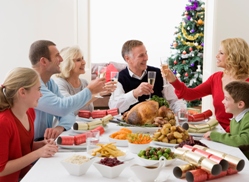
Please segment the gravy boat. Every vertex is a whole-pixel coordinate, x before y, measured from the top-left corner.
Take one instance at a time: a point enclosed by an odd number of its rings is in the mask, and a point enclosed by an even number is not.
[[[143,182],[150,182],[155,180],[158,176],[162,168],[165,167],[165,161],[167,160],[166,158],[162,156],[159,160],[158,166],[154,165],[155,166],[143,166],[136,164],[130,166],[131,169],[137,177],[137,178]]]

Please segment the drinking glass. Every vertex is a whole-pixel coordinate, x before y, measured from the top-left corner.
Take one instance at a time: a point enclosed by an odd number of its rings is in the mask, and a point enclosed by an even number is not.
[[[106,66],[98,66],[98,70],[97,74],[99,78],[104,78],[106,76],[106,72],[107,68]],[[99,92],[98,94],[94,96],[97,98],[102,98],[104,97],[100,96]]]
[[[179,125],[181,125],[182,127],[183,124],[188,122],[188,114],[187,105],[186,101],[183,100],[183,104],[181,106],[179,111],[178,112],[178,119]]]
[[[110,74],[111,78],[110,76],[112,82],[113,80],[117,85],[118,80],[119,72],[115,71],[116,72],[111,72],[111,76]],[[113,95],[113,100],[114,98],[114,93],[112,93]]]
[[[166,57],[161,57],[160,60],[162,70],[166,77],[167,73],[164,69],[169,69],[168,58]],[[163,87],[165,87],[169,86],[169,82],[167,80],[165,76],[163,79],[164,83]]]
[[[100,142],[99,141],[100,132],[96,130],[97,131],[91,131],[86,134],[87,135],[86,138],[87,136],[86,141],[87,149],[87,153],[91,153],[93,149],[99,148],[98,147],[98,145],[96,145]]]
[[[156,72],[154,71],[148,71],[148,83],[152,85],[154,87],[156,76]],[[151,93],[150,95],[148,100],[152,99],[151,98]]]

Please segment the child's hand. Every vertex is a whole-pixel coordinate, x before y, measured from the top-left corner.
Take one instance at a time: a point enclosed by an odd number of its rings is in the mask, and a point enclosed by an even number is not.
[[[209,132],[206,132],[203,136],[205,139],[210,140],[210,135],[211,131],[207,131]]]

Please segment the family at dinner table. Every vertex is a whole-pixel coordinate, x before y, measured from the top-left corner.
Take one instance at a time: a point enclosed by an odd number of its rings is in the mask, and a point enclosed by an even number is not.
[[[79,110],[94,110],[93,102],[98,94],[102,95],[111,94],[108,105],[110,109],[119,108],[120,114],[128,111],[135,105],[148,99],[154,95],[165,98],[168,102],[171,110],[176,113],[186,104],[184,100],[190,101],[212,94],[216,119],[226,132],[222,133],[212,131],[204,134],[204,138],[233,146],[247,148],[243,152],[248,159],[249,157],[249,98],[247,97],[249,90],[249,47],[246,41],[241,38],[229,38],[222,41],[216,57],[217,61],[217,67],[224,69],[212,74],[206,81],[194,88],[188,88],[184,83],[180,81],[170,69],[159,68],[147,65],[148,58],[147,49],[141,40],[129,40],[124,43],[121,50],[121,55],[127,64],[126,68],[119,72],[118,81],[108,81],[104,78],[98,77],[90,82],[79,76],[85,73],[86,62],[83,54],[78,46],[65,47],[59,51],[54,42],[47,40],[38,40],[32,43],[29,50],[29,57],[32,68],[17,67],[8,73],[4,81],[0,86],[0,181],[20,181],[39,158],[53,157],[58,150],[55,139],[63,132],[71,129]],[[157,73],[154,87],[148,82],[148,74],[151,70]],[[166,79],[170,84],[164,86]]]

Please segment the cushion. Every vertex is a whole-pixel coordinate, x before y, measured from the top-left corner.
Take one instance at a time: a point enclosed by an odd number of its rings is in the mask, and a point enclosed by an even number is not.
[[[106,72],[106,82],[109,82],[111,79],[111,72],[118,72],[118,71],[113,64],[108,64]]]
[[[112,62],[111,60],[110,64],[113,64],[118,71],[119,72],[127,67],[127,64],[126,63]]]

